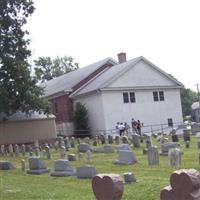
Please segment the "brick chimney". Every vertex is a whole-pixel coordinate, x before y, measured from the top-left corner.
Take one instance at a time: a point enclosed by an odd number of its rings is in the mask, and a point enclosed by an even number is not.
[[[119,64],[120,64],[127,61],[126,58],[126,53],[121,52],[121,53],[118,54],[118,60]]]

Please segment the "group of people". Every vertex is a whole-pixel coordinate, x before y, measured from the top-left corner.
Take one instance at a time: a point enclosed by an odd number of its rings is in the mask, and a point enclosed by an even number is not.
[[[128,134],[130,131],[130,126],[126,123],[128,122],[117,122],[116,127],[115,127],[118,132],[120,136],[125,133]],[[134,120],[134,118],[132,118],[131,122],[132,132],[137,134],[141,135],[141,125],[140,120]]]
[[[141,137],[141,128],[142,124],[141,124],[140,120],[136,120],[133,118],[132,117],[131,124],[133,133],[139,134]]]

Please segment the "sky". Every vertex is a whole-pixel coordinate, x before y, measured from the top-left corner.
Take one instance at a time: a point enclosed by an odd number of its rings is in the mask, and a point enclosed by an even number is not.
[[[107,57],[111,57],[117,60],[117,54],[121,52],[126,52],[128,60],[139,56],[143,56],[168,73],[172,75],[185,85],[185,87],[197,91],[197,85],[200,81],[200,0],[55,0],[34,0],[36,10],[29,20],[26,28],[30,33],[29,37],[31,40],[32,60],[42,56],[49,56],[53,58],[57,56],[72,56],[75,60],[79,62],[79,66],[83,67],[97,61]]]

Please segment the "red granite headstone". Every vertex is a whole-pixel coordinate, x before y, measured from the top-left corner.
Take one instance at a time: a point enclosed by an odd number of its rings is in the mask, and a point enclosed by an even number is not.
[[[121,200],[123,193],[124,188],[122,179],[121,179],[120,175],[116,174],[99,174],[95,176],[94,176],[92,180],[92,188],[95,196],[97,200]]]
[[[176,171],[171,175],[170,180],[170,182],[171,186],[168,186],[163,189],[160,194],[160,196],[161,200],[200,200],[200,174],[197,170],[193,169],[183,169],[181,170]]]

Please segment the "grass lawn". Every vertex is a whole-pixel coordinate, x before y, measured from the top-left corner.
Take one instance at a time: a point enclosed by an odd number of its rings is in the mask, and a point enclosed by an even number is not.
[[[20,159],[26,159],[26,165],[28,165],[27,161],[28,157],[0,157],[0,160],[9,160],[14,163],[17,168],[15,170],[5,171],[0,171],[0,200],[30,200],[34,199],[41,200],[95,200],[91,186],[91,180],[78,179],[75,177],[52,177],[48,174],[38,175],[29,175],[21,171]],[[148,166],[147,159],[147,155],[143,155],[142,150],[144,146],[144,142],[141,147],[137,149],[135,147],[133,150],[138,160],[138,163],[134,165],[124,166],[117,166],[113,164],[113,161],[118,158],[116,153],[108,154],[93,154],[93,159],[90,164],[95,166],[99,173],[116,173],[122,175],[126,172],[133,172],[138,182],[134,184],[125,185],[124,189],[123,200],[159,200],[159,197],[161,189],[169,184],[169,178],[172,172],[178,168],[169,167],[167,156],[160,156],[160,166]],[[200,166],[198,160],[199,151],[197,147],[197,138],[193,137],[189,148],[186,149],[182,137],[180,140],[181,148],[184,153],[182,159],[182,164],[181,168],[192,168],[200,170]],[[59,158],[59,152],[52,150],[52,160],[42,159],[47,163],[49,168],[53,170],[53,161]],[[83,160],[71,162],[73,168],[87,164],[86,155]],[[154,140],[154,144],[160,148],[160,145]],[[72,149],[68,153],[73,153],[76,151]]]

